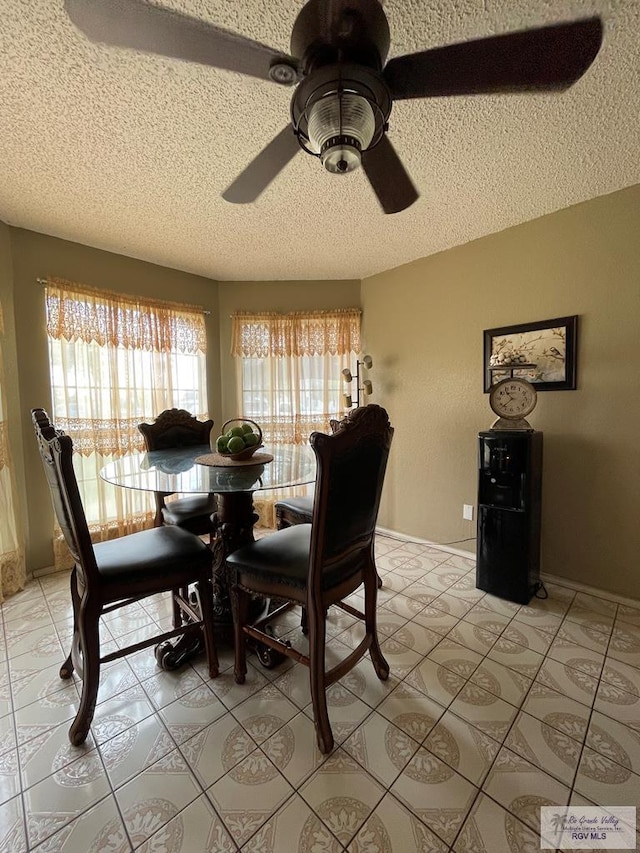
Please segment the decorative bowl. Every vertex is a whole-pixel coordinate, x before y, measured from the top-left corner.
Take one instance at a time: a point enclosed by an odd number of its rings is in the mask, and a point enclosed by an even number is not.
[[[248,459],[259,449],[263,447],[262,440],[262,432],[260,426],[254,421],[248,418],[232,418],[224,423],[221,431],[221,435],[225,435],[230,428],[234,425],[242,426],[247,423],[253,427],[252,432],[258,436],[258,441],[253,445],[244,448],[243,450],[235,452],[221,452],[215,448],[215,442],[213,442],[213,449],[221,456],[236,461],[240,461]]]

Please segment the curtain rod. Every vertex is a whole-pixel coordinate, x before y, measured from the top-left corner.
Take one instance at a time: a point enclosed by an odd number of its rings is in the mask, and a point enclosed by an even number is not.
[[[36,278],[36,283],[41,286],[45,286],[49,283],[47,279],[39,278],[40,277]],[[203,309],[202,313],[207,316],[211,315],[211,311]]]

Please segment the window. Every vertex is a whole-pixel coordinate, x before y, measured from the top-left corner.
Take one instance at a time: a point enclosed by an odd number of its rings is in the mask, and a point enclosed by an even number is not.
[[[207,418],[206,381],[206,339],[202,308],[148,300],[80,287],[58,280],[49,280],[46,290],[46,303],[52,395],[52,421],[72,437],[74,444],[74,460],[83,502],[92,537],[103,539],[135,531],[152,524],[152,495],[116,487],[101,481],[99,470],[114,457],[145,449],[138,427],[139,422],[152,420],[164,409],[174,407],[186,409],[199,418]],[[56,566],[61,557],[56,548]]]
[[[340,417],[344,409],[341,371],[360,350],[360,312],[357,308],[344,311],[261,315],[236,314],[233,318],[233,355],[237,357],[238,400],[242,410],[240,414],[260,423],[266,441],[272,443],[304,443],[313,430],[327,431],[330,418]]]

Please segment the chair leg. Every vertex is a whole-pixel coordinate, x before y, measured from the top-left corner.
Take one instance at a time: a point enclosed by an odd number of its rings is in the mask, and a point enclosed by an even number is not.
[[[233,585],[230,590],[234,627],[235,654],[234,673],[235,682],[239,684],[244,684],[247,670],[246,663],[246,638],[243,629],[248,622],[248,610],[249,596],[247,592],[237,585]]]
[[[376,618],[377,604],[377,591],[379,579],[373,561],[370,561],[368,566],[365,570],[365,630],[371,637],[371,644],[369,650],[372,662],[378,678],[384,681],[389,677],[389,665],[382,653],[378,639]]]
[[[214,678],[218,675],[219,669],[214,633],[214,605],[211,578],[208,573],[204,573],[198,585],[198,595],[203,623],[203,631],[210,678]]]
[[[78,623],[77,615],[80,604],[80,599],[77,587],[77,571],[74,565],[70,578],[70,590],[73,609],[73,632],[72,647],[67,658],[61,668],[59,674],[61,679],[70,679],[74,671],[73,654],[73,650],[74,642],[77,641]]]
[[[83,676],[81,698],[78,711],[69,731],[70,742],[75,746],[81,745],[87,738],[95,710],[99,684],[100,662],[99,620],[100,610],[93,606],[86,607],[85,603],[80,607],[79,616],[79,631],[83,662]]]
[[[312,702],[318,747],[323,754],[327,754],[331,752],[334,746],[334,740],[329,720],[326,697],[325,670],[325,642],[326,636],[325,611],[312,606],[307,611],[309,622],[309,659],[310,683]]]
[[[308,635],[309,631],[308,620],[308,615],[306,607],[302,605],[301,616],[301,630],[304,635]]]

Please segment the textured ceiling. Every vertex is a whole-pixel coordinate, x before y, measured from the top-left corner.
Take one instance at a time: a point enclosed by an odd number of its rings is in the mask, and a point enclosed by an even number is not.
[[[391,115],[390,137],[422,195],[416,204],[400,214],[384,216],[362,171],[343,176],[328,175],[315,158],[299,154],[253,205],[237,206],[224,202],[219,194],[269,140],[287,123],[291,90],[229,72],[92,44],[68,20],[61,0],[0,0],[0,219],[10,224],[221,280],[362,278],[582,201],[640,182],[640,2],[633,0],[385,0],[392,37],[390,57],[428,47],[600,13],[605,25],[604,44],[592,67],[574,87],[561,95],[484,96],[397,102]],[[297,0],[162,0],[159,4],[202,18],[288,52],[291,27],[303,3]]]

